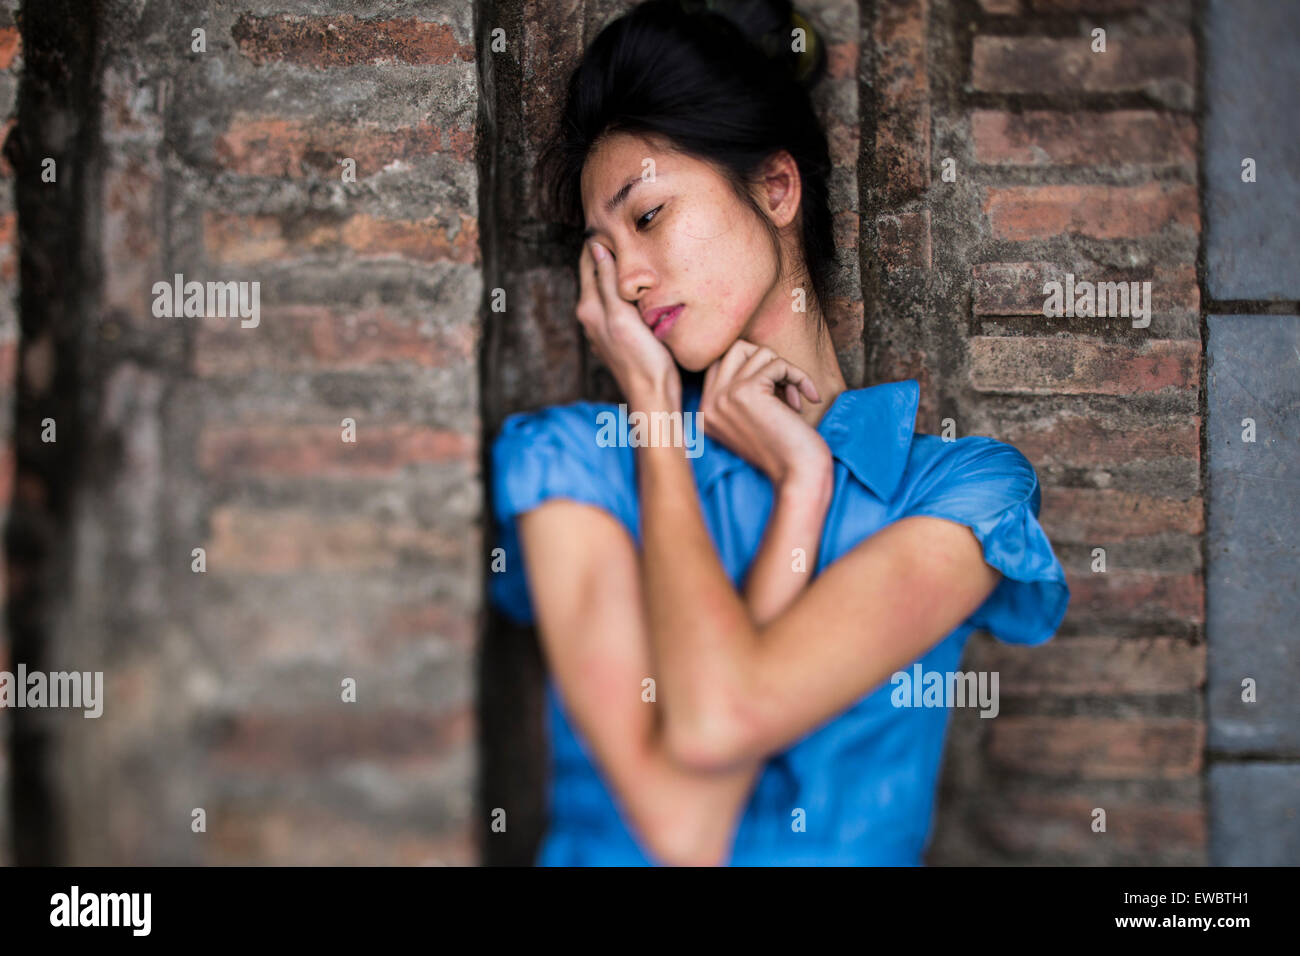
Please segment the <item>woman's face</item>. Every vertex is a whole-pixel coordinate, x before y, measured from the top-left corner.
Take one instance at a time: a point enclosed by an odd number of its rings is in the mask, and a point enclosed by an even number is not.
[[[788,320],[791,310],[788,294],[778,287],[778,262],[766,229],[712,166],[667,148],[658,141],[622,132],[606,136],[589,154],[581,177],[581,194],[588,233],[613,252],[619,294],[638,307],[644,321],[652,318],[651,311],[681,304],[680,314],[655,332],[681,366],[694,372],[708,367],[762,315]],[[790,195],[778,201],[773,222],[781,226]],[[622,199],[612,211],[606,206],[615,196]],[[798,185],[791,200],[797,209]]]

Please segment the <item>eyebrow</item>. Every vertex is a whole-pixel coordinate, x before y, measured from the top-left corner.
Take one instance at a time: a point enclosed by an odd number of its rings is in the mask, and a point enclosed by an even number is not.
[[[606,213],[612,214],[624,202],[631,191],[642,179],[639,173],[622,186],[605,204]],[[593,227],[588,227],[584,232],[582,237],[584,242],[593,237],[597,230]]]

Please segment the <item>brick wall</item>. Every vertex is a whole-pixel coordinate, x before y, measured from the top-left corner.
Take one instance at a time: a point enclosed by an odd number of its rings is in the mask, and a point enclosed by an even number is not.
[[[52,722],[47,757],[59,799],[48,852],[69,863],[465,864],[478,858],[469,824],[475,771],[474,628],[480,599],[479,270],[476,159],[477,68],[471,6],[449,0],[400,9],[368,0],[331,5],[292,0],[214,4],[185,0],[167,4],[104,3],[94,27],[102,97],[85,219],[86,245],[98,260],[97,298],[73,346],[82,368],[85,443],[69,532],[77,547],[43,638],[51,666],[105,671],[105,717]],[[179,274],[189,281],[260,282],[260,323],[246,328],[238,318],[156,318],[153,285]],[[206,833],[191,832],[191,813],[206,810]],[[195,548],[205,548],[206,572],[192,571]],[[356,702],[340,699],[347,678],[356,680]],[[344,419],[355,422],[355,441],[345,440]]]
[[[553,227],[541,217],[533,171],[575,59],[626,0],[353,2],[242,0],[144,5],[108,0],[88,24],[72,0],[45,0],[37,16],[64,15],[97,54],[95,73],[72,77],[97,95],[77,140],[50,144],[51,123],[11,132],[0,172],[0,397],[17,405],[0,438],[16,459],[7,580],[12,643],[53,669],[105,670],[107,705],[101,721],[0,712],[23,730],[14,754],[45,772],[18,776],[19,859],[81,863],[315,863],[528,862],[545,819],[540,661],[534,637],[491,617],[480,638],[484,441],[513,410],[612,394],[572,319],[576,289]],[[1056,641],[1020,650],[977,635],[963,666],[1002,672],[1000,718],[953,714],[930,863],[1204,863],[1204,513],[1197,21],[1191,0],[816,0],[803,4],[830,43],[830,74],[816,92],[835,164],[830,196],[840,258],[830,310],[833,337],[850,386],[916,376],[922,385],[921,431],[992,435],[1024,450],[1044,482],[1042,519],[1071,578],[1072,606]],[[1149,328],[1116,319],[1043,317],[1043,283],[1067,272],[1087,280],[1151,280],[1154,302]],[[180,273],[189,279],[260,282],[262,321],[154,318],[152,285]],[[0,113],[38,116],[52,61],[20,47],[13,0],[0,1]],[[37,192],[39,157],[54,149],[80,185]],[[67,440],[55,450],[33,437],[51,407]],[[23,279],[23,338],[17,334],[13,278]],[[507,833],[489,831],[489,811],[507,809]],[[357,703],[339,701],[343,678],[357,678]],[[190,832],[193,808],[207,810],[207,833]],[[1107,809],[1107,833],[1089,829],[1095,807]],[[1106,30],[1106,52],[1092,52],[1092,29]],[[342,419],[356,421],[356,443],[342,441]],[[190,570],[201,546],[207,571]]]
[[[1044,486],[1041,519],[1067,572],[1073,602],[1057,639],[1037,649],[1013,648],[982,634],[971,641],[963,666],[1001,672],[1002,714],[989,722],[954,713],[930,862],[939,864],[1030,863],[1203,863],[1206,840],[1201,778],[1205,729],[1201,689],[1205,676],[1201,466],[1201,324],[1198,279],[1197,54],[1191,4],[1066,0],[984,0],[980,3],[901,0],[875,3],[873,97],[876,153],[868,192],[878,261],[863,261],[868,291],[867,342],[875,381],[918,376],[923,388],[921,431],[988,435],[1013,443],[1031,459]],[[1153,300],[1149,328],[1136,328],[1125,318],[1045,318],[1043,284],[1069,273],[1086,281],[1150,280]],[[1108,814],[1106,833],[1089,828],[1098,807]],[[1105,30],[1105,52],[1092,51],[1097,27]],[[1096,548],[1105,549],[1106,571],[1093,570]]]

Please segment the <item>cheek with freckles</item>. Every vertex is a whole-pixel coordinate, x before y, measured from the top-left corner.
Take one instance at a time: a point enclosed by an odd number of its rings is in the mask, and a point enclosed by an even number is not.
[[[771,280],[767,239],[739,211],[717,201],[693,209],[676,224],[669,258],[678,265],[676,291],[693,306],[693,321],[683,324],[680,332],[669,345],[679,363],[692,370],[702,369],[722,355],[736,341],[759,306]]]

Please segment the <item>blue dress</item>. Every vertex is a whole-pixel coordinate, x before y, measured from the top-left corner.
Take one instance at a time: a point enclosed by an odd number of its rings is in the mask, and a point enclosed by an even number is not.
[[[969,618],[906,670],[910,676],[958,671],[964,645],[973,630],[982,628],[1008,644],[1037,645],[1053,637],[1070,601],[1064,571],[1038,521],[1041,493],[1035,469],[1014,446],[977,435],[953,440],[914,432],[920,385],[909,379],[841,392],[817,425],[834,458],[834,486],[814,574],[881,528],[908,515],[934,515],[969,526],[982,544],[985,560],[1004,575],[993,593]],[[901,684],[892,678],[764,764],[737,828],[729,865],[920,865],[930,838],[933,806],[949,713],[946,706],[899,706]],[[508,416],[492,447],[495,544],[506,551],[506,570],[490,575],[489,600],[519,624],[534,623],[514,517],[555,496],[602,506],[621,521],[641,547],[634,448],[597,443],[601,412],[616,412],[616,404],[580,402]],[[652,861],[623,823],[612,795],[568,719],[554,680],[548,678],[546,697],[551,750],[550,823],[538,853],[537,865],[652,865]],[[706,523],[724,567],[738,589],[758,549],[772,504],[772,484],[761,471],[700,432],[701,452],[691,460]],[[683,375],[683,410],[697,410],[701,377]]]

